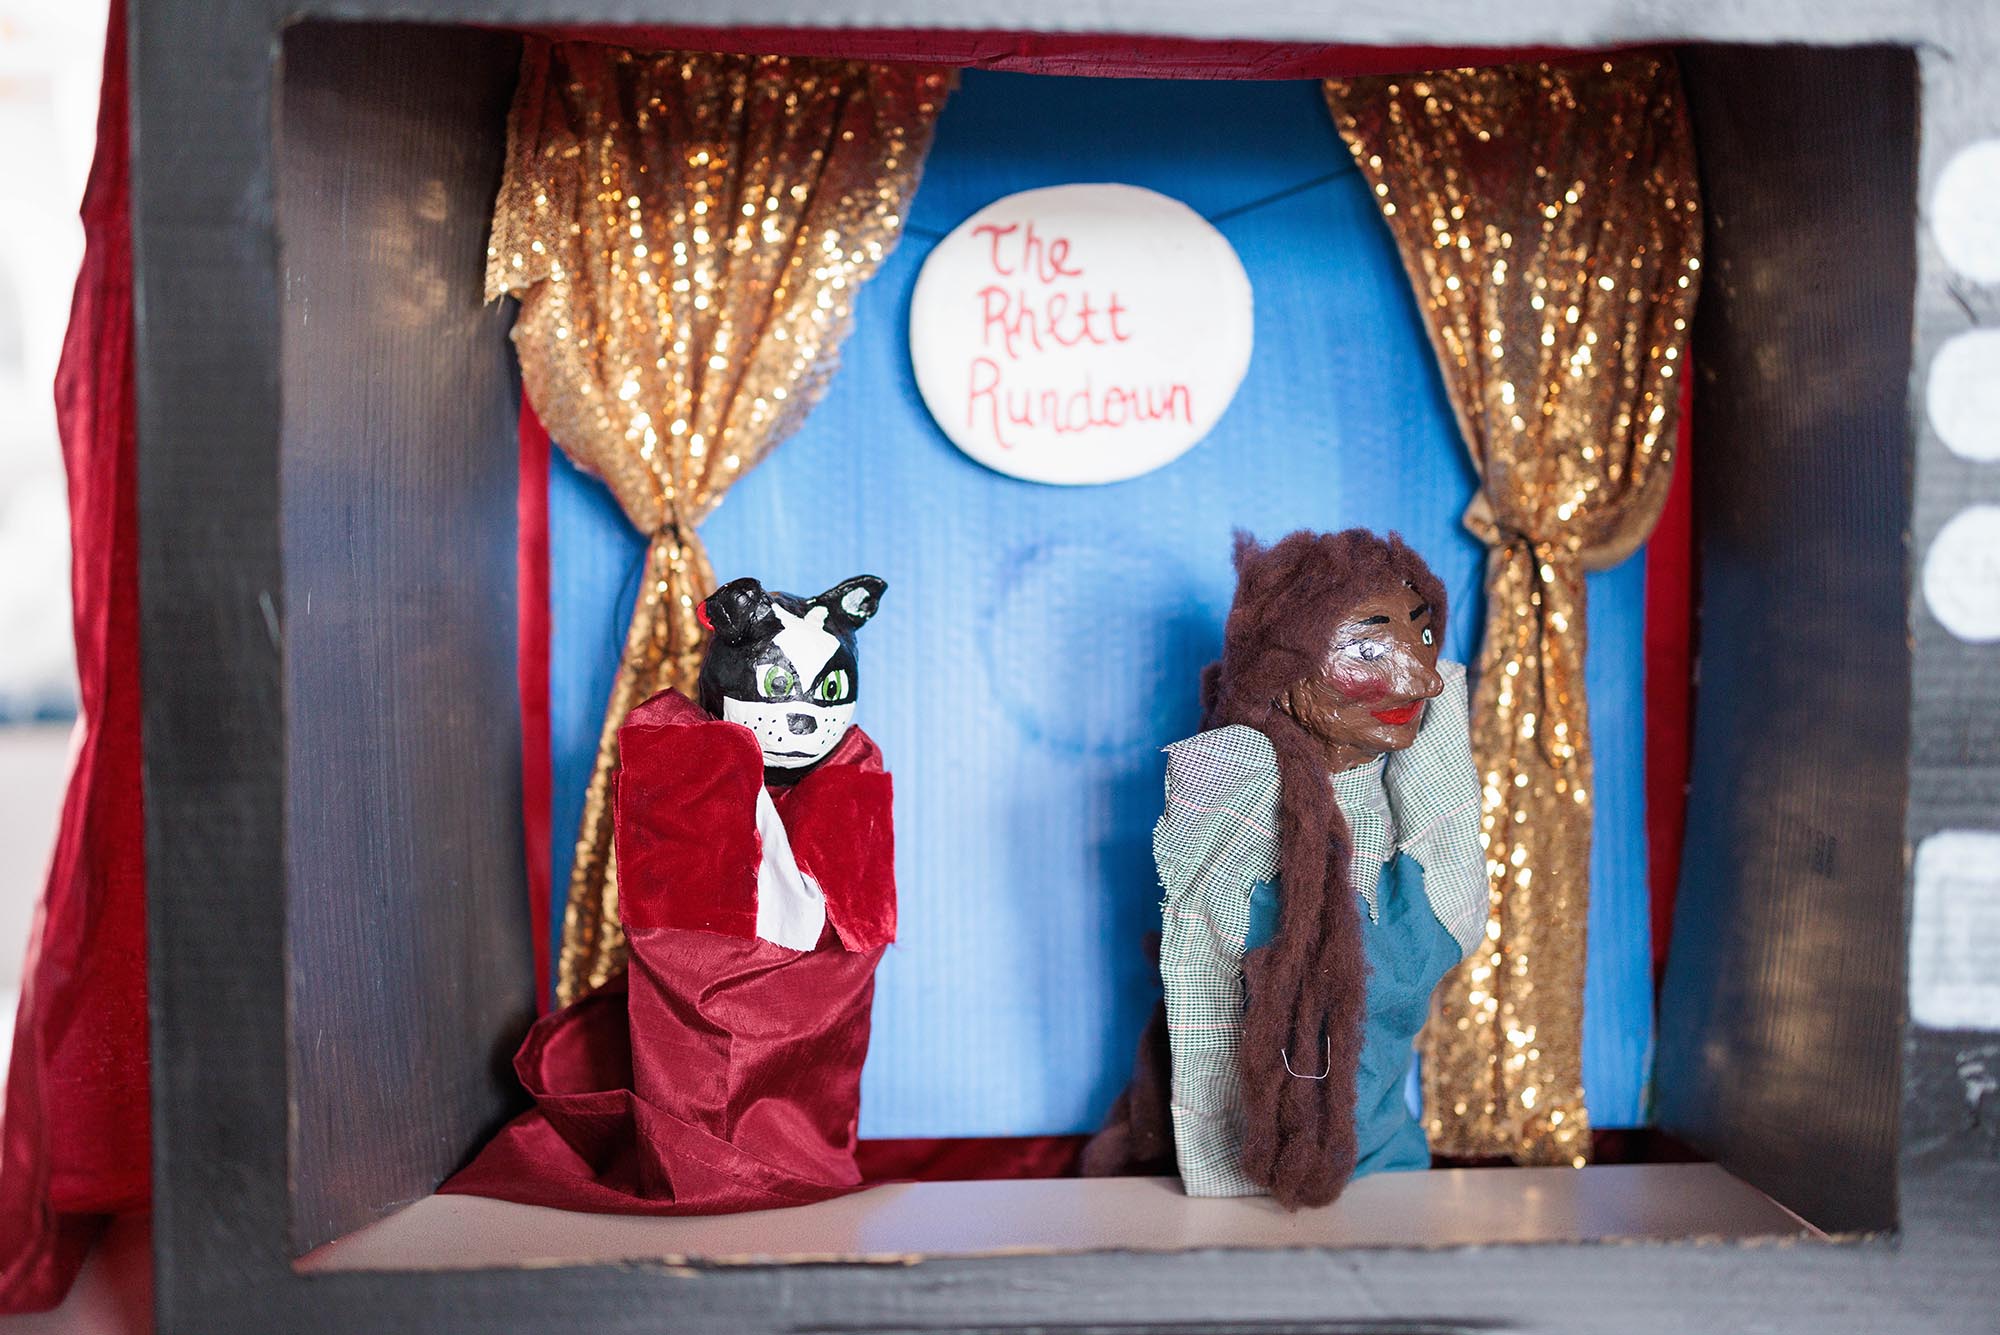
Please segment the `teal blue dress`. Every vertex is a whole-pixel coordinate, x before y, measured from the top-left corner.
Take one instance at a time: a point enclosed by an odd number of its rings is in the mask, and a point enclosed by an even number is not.
[[[1408,1103],[1405,1088],[1414,1063],[1414,1041],[1427,1017],[1431,996],[1441,978],[1461,960],[1460,944],[1438,920],[1424,891],[1424,868],[1409,855],[1399,852],[1380,872],[1372,920],[1365,901],[1358,903],[1369,971],[1363,1043],[1356,1075],[1357,1175],[1428,1168],[1430,1160],[1426,1138]],[[1246,952],[1266,944],[1275,934],[1278,918],[1278,891],[1273,882],[1259,881],[1252,890]]]

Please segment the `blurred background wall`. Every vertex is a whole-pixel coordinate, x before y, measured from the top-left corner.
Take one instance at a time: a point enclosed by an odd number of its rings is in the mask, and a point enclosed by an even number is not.
[[[55,426],[52,385],[83,240],[77,212],[93,146],[106,7],[97,0],[0,0],[0,1082],[13,1029],[12,1017],[33,908],[41,890],[67,772],[70,736],[76,708],[71,641],[66,487]]]

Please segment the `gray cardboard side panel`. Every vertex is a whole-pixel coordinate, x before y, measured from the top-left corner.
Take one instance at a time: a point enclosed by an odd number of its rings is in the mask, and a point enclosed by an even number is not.
[[[432,1189],[522,1102],[509,1059],[535,1009],[521,825],[515,586],[516,388],[501,304],[481,305],[486,209],[496,189],[519,42],[506,35],[304,24],[287,34],[280,96],[278,191],[282,265],[284,645],[286,703],[291,1130],[294,1247],[304,1251]]]
[[[1916,63],[1910,52],[1879,48],[1850,51],[1688,50],[1683,68],[1697,127],[1707,229],[1705,284],[1696,330],[1692,460],[1699,556],[1699,665],[1687,839],[1662,1005],[1655,1089],[1660,1122],[1828,1231],[1893,1227],[1909,666],[1904,624],[1910,444],[1905,406],[1915,265]]]

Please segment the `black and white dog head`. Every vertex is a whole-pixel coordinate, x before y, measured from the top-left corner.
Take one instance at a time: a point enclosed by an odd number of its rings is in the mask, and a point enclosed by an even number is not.
[[[699,704],[712,715],[747,726],[756,734],[765,757],[767,782],[793,782],[829,755],[851,726],[858,689],[854,633],[874,615],[886,585],[882,579],[865,575],[849,579],[810,599],[764,589],[756,579],[742,578],[723,586],[700,605],[701,618],[713,633],[698,679]]]

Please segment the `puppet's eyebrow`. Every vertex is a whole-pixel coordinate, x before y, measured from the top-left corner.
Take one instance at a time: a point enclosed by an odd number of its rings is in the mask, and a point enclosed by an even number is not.
[[[1421,604],[1410,613],[1410,620],[1414,621],[1425,615],[1429,614],[1432,610],[1432,604],[1425,602]]]
[[[1359,626],[1385,625],[1390,623],[1390,618],[1385,615],[1379,615],[1360,620],[1352,624]]]

